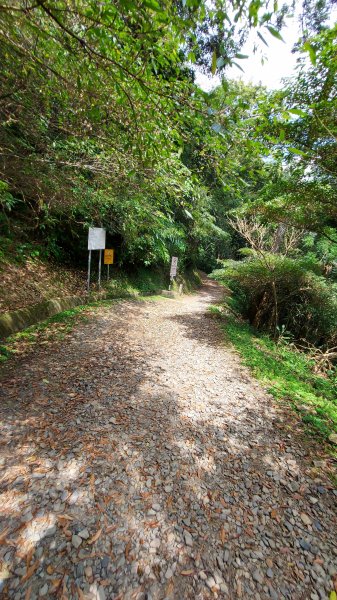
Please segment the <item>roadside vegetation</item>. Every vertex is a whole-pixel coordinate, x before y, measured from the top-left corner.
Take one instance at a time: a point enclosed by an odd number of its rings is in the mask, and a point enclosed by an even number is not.
[[[242,357],[244,363],[258,380],[262,383],[266,390],[278,400],[283,401],[289,406],[298,412],[309,431],[327,441],[335,439],[337,432],[337,377],[334,369],[326,373],[317,372],[315,358],[298,350],[295,346],[285,339],[280,338],[276,343],[269,336],[260,333],[248,324],[235,318],[217,307],[211,307],[212,313],[219,316],[224,322],[222,326],[227,340],[232,344]]]

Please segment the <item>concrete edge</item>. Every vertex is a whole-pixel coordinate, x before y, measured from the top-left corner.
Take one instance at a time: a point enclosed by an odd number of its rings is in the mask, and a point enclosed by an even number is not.
[[[46,319],[65,310],[69,310],[75,306],[82,304],[86,304],[87,299],[84,297],[73,296],[75,297],[67,297],[60,299],[54,299],[46,300],[40,303],[18,310],[4,313],[0,315],[0,339],[3,339],[28,327]]]

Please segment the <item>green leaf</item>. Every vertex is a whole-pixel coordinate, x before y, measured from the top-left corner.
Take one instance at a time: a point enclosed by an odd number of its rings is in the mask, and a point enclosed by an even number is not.
[[[243,68],[237,63],[234,61],[232,61],[233,66],[234,65],[240,70],[244,73],[245,72]]]
[[[238,54],[235,55],[235,59],[236,58],[241,60],[242,59],[248,59],[249,57],[250,56],[246,55],[238,53]]]
[[[313,46],[308,40],[303,46],[303,49],[309,52],[309,55],[311,63],[315,66],[317,61],[316,58],[316,50]]]
[[[215,74],[217,66],[217,59],[216,52],[214,49],[212,57],[212,64],[211,71],[213,75]]]
[[[306,155],[305,152],[304,152],[297,148],[293,147],[289,147],[286,149],[292,153],[297,155],[304,156]]]
[[[149,8],[157,12],[157,11],[159,12],[162,10],[159,4],[156,0],[144,0],[143,4],[148,8]]]
[[[271,26],[267,26],[267,28],[270,34],[281,41],[285,42],[284,41],[283,38],[278,30]]]
[[[332,591],[331,592],[329,596],[329,600],[337,600],[337,595],[335,591],[334,590]]]
[[[226,64],[226,60],[221,56],[217,59],[216,64],[217,68],[220,68]]]
[[[261,6],[261,4],[260,0],[252,0],[252,1],[249,6],[249,17],[255,26],[257,25],[258,21],[258,13]]]
[[[268,47],[269,47],[267,42],[264,38],[260,32],[257,32],[258,37],[259,37],[264,44]]]
[[[288,109],[290,113],[297,115],[304,118],[305,117],[309,115],[304,111],[300,109],[294,108],[290,108],[292,109]]]

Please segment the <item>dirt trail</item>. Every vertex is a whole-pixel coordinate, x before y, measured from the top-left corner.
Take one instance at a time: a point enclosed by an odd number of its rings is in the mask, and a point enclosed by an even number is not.
[[[315,600],[327,599],[336,582],[337,542],[334,492],[323,478],[314,477],[305,450],[285,427],[281,411],[244,369],[235,353],[225,346],[219,323],[205,314],[208,303],[221,299],[221,288],[208,281],[198,294],[181,299],[142,303],[124,302],[112,308],[103,308],[88,322],[77,327],[62,347],[45,348],[11,368],[0,386],[2,430],[0,468],[0,587],[3,598],[34,600],[41,598],[116,600],[170,600],[219,598]]]

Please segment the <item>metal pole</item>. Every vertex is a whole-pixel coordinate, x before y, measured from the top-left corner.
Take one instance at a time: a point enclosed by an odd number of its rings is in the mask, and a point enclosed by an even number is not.
[[[99,250],[99,266],[98,283],[98,288],[100,291],[101,285],[101,264],[102,254],[102,250]]]
[[[108,263],[107,268],[107,281],[109,281],[109,269],[110,265]]]
[[[91,250],[89,250],[88,261],[88,270],[87,287],[87,291],[89,294],[90,286],[90,282],[91,264]]]

